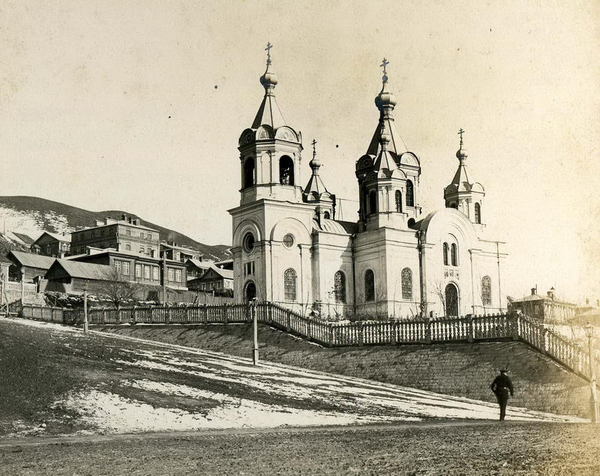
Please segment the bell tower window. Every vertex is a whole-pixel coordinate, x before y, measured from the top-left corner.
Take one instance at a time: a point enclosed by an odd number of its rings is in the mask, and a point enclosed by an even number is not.
[[[400,213],[402,212],[402,195],[400,191],[398,189],[395,193],[395,199],[396,207],[396,211]]]
[[[244,161],[243,170],[243,188],[248,188],[254,186],[255,182],[254,178],[255,176],[255,165],[254,158],[250,157]]]
[[[448,243],[444,242],[443,245],[443,262],[445,266],[449,265],[449,261],[448,257],[449,253],[449,248]]]
[[[369,212],[372,214],[377,213],[377,193],[374,189],[369,192]]]
[[[414,186],[412,181],[411,180],[407,180],[406,185],[406,206],[413,207],[414,205]]]
[[[475,223],[477,224],[481,224],[481,207],[479,203],[475,203]]]
[[[280,184],[285,185],[294,185],[294,163],[292,159],[288,156],[285,155],[280,158],[279,164],[280,174]]]

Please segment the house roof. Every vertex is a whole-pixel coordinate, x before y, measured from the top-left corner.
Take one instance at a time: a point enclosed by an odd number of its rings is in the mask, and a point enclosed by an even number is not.
[[[206,270],[204,274],[200,277],[195,279],[201,280],[200,281],[204,279],[208,274],[212,272],[217,274],[219,276],[224,279],[233,279],[233,270],[219,268],[215,266],[211,266],[210,268]]]
[[[22,233],[14,232],[13,231],[13,235],[14,235],[27,245],[29,245],[33,244],[35,240],[28,235]]]
[[[110,280],[110,273],[113,269],[111,266],[67,260],[63,259],[57,259],[55,263],[52,267],[57,266],[62,267],[67,274],[73,278],[87,279],[92,280]],[[50,272],[50,269],[47,273],[47,276]]]
[[[186,265],[188,261],[198,268],[202,270],[206,270],[206,269],[210,268],[213,263],[211,262],[206,261],[202,261],[195,259],[188,259],[186,262]]]
[[[32,243],[34,244],[38,242],[45,235],[47,235],[55,239],[60,242],[67,243],[71,244],[71,235],[69,234],[61,234],[45,231]]]
[[[14,257],[14,261],[18,262],[22,266],[43,269],[49,269],[52,265],[56,259],[56,258],[36,254],[17,251],[12,251],[8,253],[9,260],[11,256]]]

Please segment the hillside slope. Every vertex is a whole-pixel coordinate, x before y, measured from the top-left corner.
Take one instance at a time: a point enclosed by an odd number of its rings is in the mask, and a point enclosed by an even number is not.
[[[260,359],[304,368],[369,379],[387,383],[491,402],[496,401],[489,387],[499,368],[508,364],[515,387],[515,396],[508,404],[541,411],[587,417],[589,410],[589,384],[525,344],[516,341],[425,345],[374,346],[335,348],[325,348],[274,329],[262,324],[259,330]],[[245,324],[213,325],[192,327],[144,326],[100,327],[104,331],[242,356],[252,356],[252,326]]]
[[[208,257],[219,260],[228,258],[230,254],[228,245],[208,245],[199,242],[183,234],[148,221],[131,212],[120,210],[105,210],[96,212],[37,197],[25,196],[5,196],[0,198],[0,216],[2,226],[8,231],[24,233],[36,239],[43,230],[65,233],[81,228],[95,225],[96,220],[102,220],[107,217],[117,218],[124,214],[139,219],[143,225],[159,230],[161,240],[174,241],[178,244],[196,249]]]

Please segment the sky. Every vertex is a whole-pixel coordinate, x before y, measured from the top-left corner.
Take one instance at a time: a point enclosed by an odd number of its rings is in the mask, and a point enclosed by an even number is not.
[[[483,218],[488,234],[507,243],[506,294],[520,298],[536,283],[541,293],[554,285],[559,296],[572,300],[600,299],[600,54],[600,1],[515,1],[260,1],[16,1],[4,0],[0,6],[0,195],[33,195],[92,210],[121,208],[210,244],[231,244],[231,219],[226,211],[239,204],[240,173],[237,141],[242,131],[250,126],[264,93],[258,80],[265,67],[265,44],[272,42],[273,69],[280,79],[275,93],[288,125],[302,132],[306,148],[302,181],[307,181],[311,139],[317,138],[323,178],[330,191],[342,198],[343,219],[354,219],[357,193],[354,163],[366,150],[379,116],[373,101],[381,86],[381,58],[388,58],[389,86],[396,96],[396,127],[409,149],[420,157],[422,168],[420,195],[424,213],[443,207],[443,191],[457,168],[458,128],[464,128],[470,178],[481,182],[486,190]]]

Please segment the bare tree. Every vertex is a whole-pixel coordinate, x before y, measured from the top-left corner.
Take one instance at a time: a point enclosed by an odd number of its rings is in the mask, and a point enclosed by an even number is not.
[[[445,288],[443,282],[437,280],[434,284],[434,292],[440,300],[440,301],[442,305],[444,317],[445,316],[447,315],[446,303],[446,299]]]
[[[139,289],[139,285],[135,283],[131,282],[124,278],[123,274],[115,267],[111,267],[110,271],[107,271],[104,277],[105,279],[98,288],[98,295],[112,303],[116,308],[120,308],[121,304],[130,300],[134,300]]]

